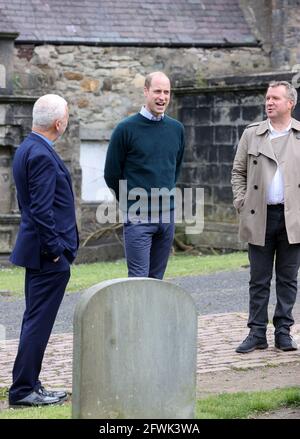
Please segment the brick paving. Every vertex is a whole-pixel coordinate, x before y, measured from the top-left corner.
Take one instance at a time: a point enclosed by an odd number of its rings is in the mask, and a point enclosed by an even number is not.
[[[247,325],[247,313],[223,313],[198,316],[198,341],[197,370],[198,378],[203,377],[203,374],[214,372],[244,370],[268,366],[276,366],[300,361],[300,351],[283,352],[274,348],[273,326],[269,325],[267,334],[269,345],[267,350],[255,351],[248,354],[235,354],[235,348],[248,333]],[[46,387],[64,387],[71,393],[72,385],[72,357],[73,337],[71,333],[52,334],[45,355],[41,376],[41,380]],[[11,372],[18,345],[18,340],[0,341],[0,387],[8,387],[11,383]],[[292,334],[300,346],[300,324],[295,324],[292,329]]]

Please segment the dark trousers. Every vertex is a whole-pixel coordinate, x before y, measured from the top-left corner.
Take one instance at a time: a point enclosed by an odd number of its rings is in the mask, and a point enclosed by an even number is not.
[[[266,332],[268,320],[268,306],[273,268],[274,261],[275,259],[276,289],[276,295],[277,301],[273,319],[273,324],[275,328],[275,336],[279,334],[289,334],[290,328],[294,323],[292,314],[292,310],[296,300],[297,290],[297,278],[300,262],[300,244],[289,244],[285,227],[284,210],[284,205],[277,205],[273,206],[268,206],[267,214],[266,237],[265,246],[260,246],[249,244],[250,278],[249,287],[250,301],[248,326],[255,335],[260,336],[264,336]]]
[[[70,270],[66,271],[51,272],[26,269],[25,280],[25,298],[26,306],[22,323],[18,350],[13,369],[13,383],[9,392],[9,399],[11,403],[23,398],[29,394],[40,386],[39,375],[41,370],[43,357],[54,323],[59,307],[63,298],[64,292],[70,277]]]
[[[130,222],[124,223],[123,235],[124,237],[125,253],[128,269],[128,277],[146,277],[162,279],[166,268],[174,237],[175,225],[172,217],[170,223],[162,223],[162,221],[155,223],[136,223]]]

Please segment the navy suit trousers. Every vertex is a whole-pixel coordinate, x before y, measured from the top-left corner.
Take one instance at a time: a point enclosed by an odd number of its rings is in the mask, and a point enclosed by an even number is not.
[[[26,306],[23,318],[18,350],[13,369],[13,383],[9,392],[9,400],[11,404],[25,397],[40,386],[39,375],[41,370],[43,357],[54,323],[59,307],[63,298],[66,287],[70,277],[70,269],[63,271],[45,271],[26,269],[25,282],[25,296]]]

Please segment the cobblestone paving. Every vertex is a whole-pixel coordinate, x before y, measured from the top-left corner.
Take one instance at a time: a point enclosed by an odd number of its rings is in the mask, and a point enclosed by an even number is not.
[[[300,361],[300,351],[284,352],[277,350],[274,346],[273,326],[269,325],[267,334],[269,345],[268,350],[259,350],[246,354],[235,354],[235,348],[248,333],[247,325],[247,313],[223,313],[221,314],[212,314],[198,317],[198,340],[197,373],[199,377],[206,373],[233,370],[243,370],[267,366],[275,366]],[[44,385],[51,388],[60,387],[66,388],[70,393],[72,388],[72,357],[73,337],[71,333],[52,334],[45,355],[41,379]],[[8,387],[11,383],[11,372],[18,345],[18,340],[0,341],[0,387]],[[292,334],[300,346],[300,324],[295,324],[292,329]]]

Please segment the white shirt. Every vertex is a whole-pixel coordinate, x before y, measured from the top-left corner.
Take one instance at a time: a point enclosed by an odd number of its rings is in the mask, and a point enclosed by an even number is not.
[[[284,187],[283,176],[280,168],[277,162],[277,168],[276,172],[268,189],[267,196],[267,204],[277,204],[284,203]],[[269,136],[270,140],[280,137],[288,135],[291,129],[291,123],[282,131],[276,131],[273,127],[270,121],[268,121],[269,125]]]
[[[157,117],[152,114],[152,113],[147,110],[145,106],[142,106],[141,111],[140,109],[140,114],[150,120],[155,121],[161,121],[163,119],[164,115],[164,113]]]

